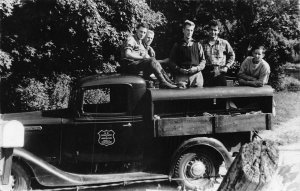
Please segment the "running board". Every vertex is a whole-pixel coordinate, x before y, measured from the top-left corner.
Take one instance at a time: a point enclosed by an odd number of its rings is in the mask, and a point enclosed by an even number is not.
[[[118,173],[112,174],[78,174],[66,172],[61,170],[46,162],[38,157],[27,151],[21,148],[14,148],[14,156],[19,157],[25,161],[31,168],[36,179],[41,185],[50,187],[71,186],[93,185],[98,184],[125,183],[124,184],[132,182],[152,180],[162,180],[160,181],[168,180],[168,175],[164,174],[160,174],[145,172]]]

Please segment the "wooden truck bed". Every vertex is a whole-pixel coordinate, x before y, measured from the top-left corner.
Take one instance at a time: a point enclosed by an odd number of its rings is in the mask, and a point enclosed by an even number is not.
[[[155,135],[159,137],[168,136],[197,135],[242,132],[264,130],[271,129],[271,121],[273,106],[273,89],[269,86],[265,86],[260,88],[248,87],[222,87],[200,88],[192,88],[184,90],[159,90],[157,89],[149,90],[151,103],[151,117],[154,122]],[[228,107],[228,103],[233,103],[234,108]]]
[[[157,137],[171,136],[194,135],[223,133],[236,132],[256,131],[261,130],[267,130],[271,128],[271,113],[259,113],[257,114],[245,114],[233,116],[229,115],[206,116],[190,117],[163,118],[154,119],[155,132]]]

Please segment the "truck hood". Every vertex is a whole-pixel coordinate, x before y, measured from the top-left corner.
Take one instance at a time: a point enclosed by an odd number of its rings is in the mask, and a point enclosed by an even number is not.
[[[62,109],[60,110],[42,111],[24,112],[16,113],[12,113],[0,114],[2,120],[8,121],[9,120],[17,120],[21,122],[24,126],[37,125],[44,125],[61,124],[65,121],[67,117],[68,111],[67,109]]]

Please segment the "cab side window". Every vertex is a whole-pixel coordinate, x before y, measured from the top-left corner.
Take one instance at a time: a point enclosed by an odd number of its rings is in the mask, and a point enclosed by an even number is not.
[[[127,112],[128,106],[128,97],[129,87],[125,85],[118,85],[114,86],[100,86],[94,87],[87,89],[84,90],[83,95],[83,112],[86,113],[123,113]]]

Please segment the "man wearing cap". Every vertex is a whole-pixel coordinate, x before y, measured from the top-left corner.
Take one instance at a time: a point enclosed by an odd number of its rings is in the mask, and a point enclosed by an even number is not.
[[[170,54],[170,66],[174,72],[175,82],[182,85],[182,87],[203,87],[203,77],[201,72],[205,66],[205,58],[204,54],[203,49],[200,43],[195,41],[192,37],[194,31],[195,25],[192,21],[186,20],[183,26],[183,35],[184,35],[182,40],[174,44]]]

